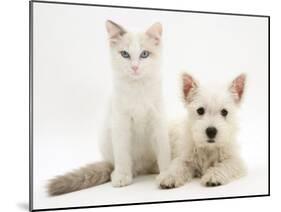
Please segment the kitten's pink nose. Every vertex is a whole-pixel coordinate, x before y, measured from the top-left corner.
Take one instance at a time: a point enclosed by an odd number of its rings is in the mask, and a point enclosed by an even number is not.
[[[136,65],[134,65],[131,67],[134,72],[137,72],[138,68],[138,66]]]

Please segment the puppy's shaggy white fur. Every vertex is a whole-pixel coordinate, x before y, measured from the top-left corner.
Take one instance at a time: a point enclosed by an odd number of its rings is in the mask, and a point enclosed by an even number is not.
[[[246,170],[242,161],[239,156],[239,153],[236,144],[237,127],[236,118],[236,112],[241,102],[244,91],[246,77],[243,73],[225,87],[209,86],[205,88],[198,83],[190,74],[182,74],[182,90],[184,102],[189,113],[188,117],[184,120],[173,124],[170,128],[170,138],[172,150],[172,158],[174,158],[168,170],[160,174],[157,179],[158,183],[161,188],[171,188],[180,186],[189,181],[194,177],[200,177],[202,185],[209,186],[216,186],[225,184],[246,174]]]

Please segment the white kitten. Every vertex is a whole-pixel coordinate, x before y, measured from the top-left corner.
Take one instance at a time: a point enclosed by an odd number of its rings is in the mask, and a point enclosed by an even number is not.
[[[153,173],[157,173],[161,172],[167,168],[170,162],[170,149],[162,96],[162,84],[160,67],[161,61],[161,43],[162,27],[160,23],[156,23],[144,32],[129,32],[119,25],[110,21],[106,21],[106,27],[109,37],[112,66],[113,68],[113,90],[112,97],[105,123],[101,132],[100,145],[104,161],[99,163],[92,164],[78,170],[56,178],[50,181],[48,189],[50,195],[56,195],[82,189],[109,181],[111,176],[112,185],[116,187],[125,186],[132,183],[133,176],[140,174]]]
[[[162,29],[161,24],[157,23],[153,25],[144,33],[139,33],[127,32],[120,26],[108,20],[107,25],[107,30],[110,37],[110,45],[114,77],[113,82],[113,96],[107,125],[101,145],[104,158],[108,161],[114,164],[114,171],[111,176],[113,186],[124,186],[131,183],[133,175],[148,173],[157,173],[159,166],[160,171],[166,169],[170,161],[170,153],[166,123],[163,108],[160,65],[161,57],[161,39]]]
[[[183,74],[182,79],[183,84],[182,88],[183,98],[189,113],[187,119],[172,126],[170,130],[170,137],[174,161],[173,160],[169,169],[158,177],[158,182],[161,188],[171,188],[180,186],[194,177],[201,177],[202,184],[208,186],[216,186],[225,184],[244,175],[246,170],[237,150],[236,145],[237,126],[236,119],[236,112],[240,103],[244,93],[245,75],[238,76],[231,84],[226,87],[219,87],[215,85],[204,87],[195,81],[193,77],[187,74]]]

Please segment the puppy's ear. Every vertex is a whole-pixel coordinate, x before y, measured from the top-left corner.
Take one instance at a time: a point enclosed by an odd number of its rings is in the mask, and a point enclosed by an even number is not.
[[[246,76],[245,74],[241,74],[233,80],[229,89],[233,97],[233,98],[236,103],[240,103],[243,96],[245,87],[246,80]]]
[[[161,23],[157,22],[155,23],[147,29],[146,34],[155,41],[155,45],[158,45],[160,42],[162,34],[162,27]]]
[[[186,73],[183,73],[181,77],[182,79],[182,87],[183,97],[185,102],[189,103],[193,101],[193,98],[195,94],[199,84],[198,83],[192,76]]]
[[[116,43],[120,38],[122,36],[126,33],[126,30],[121,26],[117,24],[110,20],[107,20],[106,23],[106,27],[109,37],[110,42],[112,43]]]

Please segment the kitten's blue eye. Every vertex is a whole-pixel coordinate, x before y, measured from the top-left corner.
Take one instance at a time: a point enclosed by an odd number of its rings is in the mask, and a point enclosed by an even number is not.
[[[150,53],[149,51],[145,50],[141,52],[143,53],[140,54],[140,58],[144,59],[148,57],[149,57]]]
[[[126,51],[120,51],[121,56],[125,58],[130,58],[130,56],[128,52]]]

